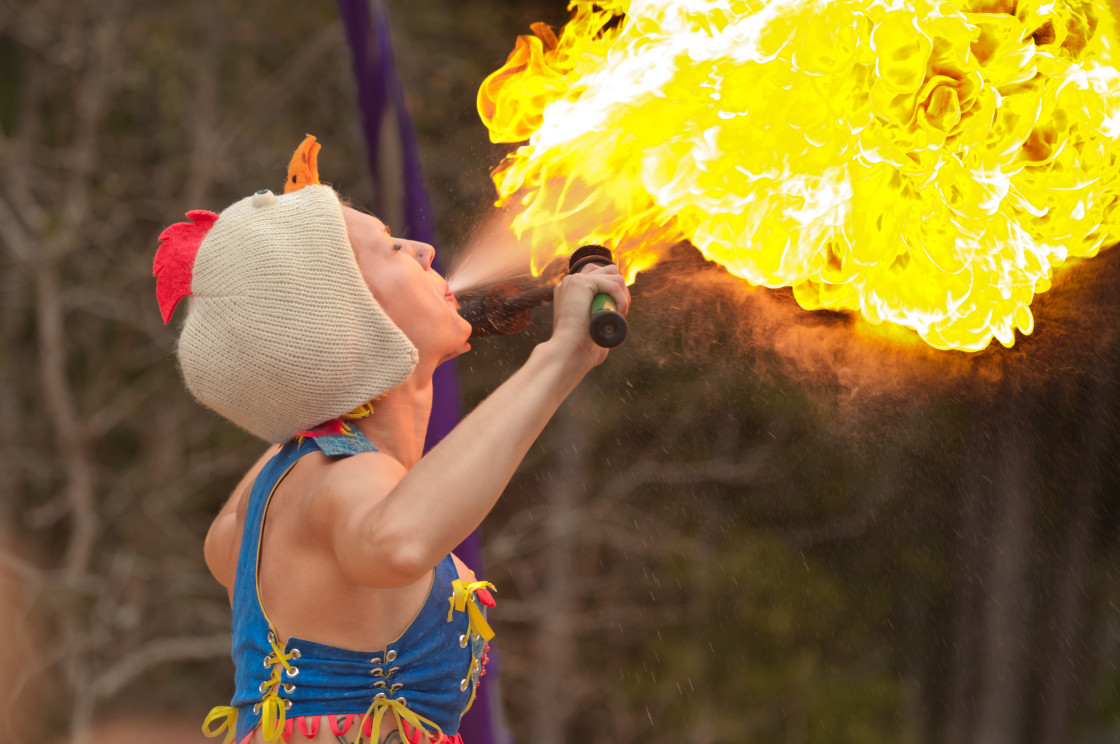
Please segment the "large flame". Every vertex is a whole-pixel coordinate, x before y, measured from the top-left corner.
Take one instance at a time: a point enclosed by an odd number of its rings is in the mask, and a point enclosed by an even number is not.
[[[994,337],[1006,346],[1033,329],[1032,298],[1050,287],[1054,268],[1074,258],[1088,257],[1120,239],[1120,76],[1112,62],[1116,23],[1106,0],[963,0],[959,2],[847,0],[572,0],[572,19],[558,35],[542,23],[519,39],[506,64],[484,81],[477,102],[494,142],[524,142],[493,173],[500,203],[515,208],[514,228],[532,249],[535,269],[580,241],[608,243],[624,256],[630,277],[653,264],[668,245],[687,238],[706,256],[754,285],[790,286],[802,307],[856,310],[870,321],[906,325],[935,347],[979,351]]]

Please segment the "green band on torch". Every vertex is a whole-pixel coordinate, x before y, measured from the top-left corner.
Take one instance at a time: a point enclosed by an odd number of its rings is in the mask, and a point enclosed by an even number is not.
[[[609,294],[602,293],[596,295],[592,302],[590,311],[592,315],[604,310],[617,312],[617,306]]]

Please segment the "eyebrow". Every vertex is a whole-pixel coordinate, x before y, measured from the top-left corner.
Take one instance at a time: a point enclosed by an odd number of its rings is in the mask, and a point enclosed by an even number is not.
[[[386,234],[390,236],[391,236],[391,231],[389,226],[383,223],[384,229]]]

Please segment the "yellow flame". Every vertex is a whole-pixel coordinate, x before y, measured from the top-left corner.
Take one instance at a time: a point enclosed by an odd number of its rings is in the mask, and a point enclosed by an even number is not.
[[[1050,287],[1054,268],[1071,259],[1088,257],[1120,239],[1120,76],[1112,61],[1116,24],[1106,0],[963,0],[956,2],[857,0],[572,0],[572,18],[558,35],[541,23],[519,39],[506,64],[484,81],[477,102],[494,142],[524,142],[492,174],[502,204],[515,208],[514,231],[531,246],[534,271],[579,242],[606,243],[623,256],[628,278],[653,264],[670,244],[687,238],[706,256],[754,285],[791,287],[802,307],[856,310],[873,323],[889,322],[912,328],[933,347],[980,351],[995,337],[1006,346],[1034,329],[1030,301]]]

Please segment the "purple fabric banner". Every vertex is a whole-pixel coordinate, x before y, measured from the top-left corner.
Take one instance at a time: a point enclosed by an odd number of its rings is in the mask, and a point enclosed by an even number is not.
[[[371,210],[401,236],[437,245],[431,206],[425,186],[419,148],[394,61],[388,12],[382,0],[336,0],[351,53],[374,196]],[[477,700],[461,722],[460,731],[466,744],[512,744],[513,740],[504,726],[497,693],[499,675],[497,652],[492,648],[485,680],[480,684]],[[451,361],[439,366],[434,376],[433,406],[426,439],[426,450],[435,445],[458,423],[461,413],[456,363]],[[454,551],[460,558],[484,577],[480,539],[477,530]]]

